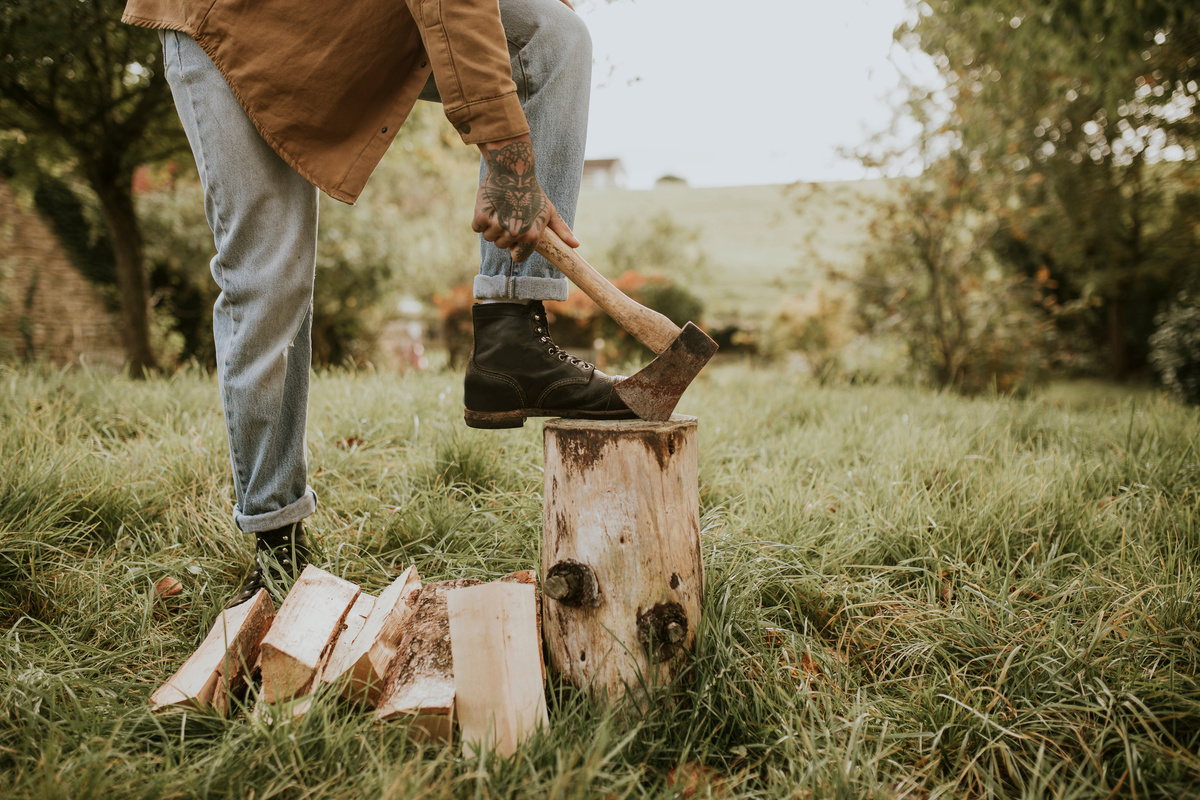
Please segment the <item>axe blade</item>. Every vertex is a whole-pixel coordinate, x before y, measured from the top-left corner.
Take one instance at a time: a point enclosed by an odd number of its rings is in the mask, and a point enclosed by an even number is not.
[[[634,375],[616,384],[615,390],[628,407],[644,421],[663,421],[669,419],[682,394],[719,347],[710,337],[689,321],[674,341],[649,364]]]

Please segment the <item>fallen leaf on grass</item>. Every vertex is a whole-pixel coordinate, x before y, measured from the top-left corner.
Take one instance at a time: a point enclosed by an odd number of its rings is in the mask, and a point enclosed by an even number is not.
[[[776,648],[783,647],[786,641],[781,631],[773,628],[768,628],[764,630],[763,641],[764,646],[771,648]]]
[[[954,597],[954,590],[952,580],[953,576],[953,572],[948,572],[943,570],[939,572],[939,578],[942,584],[939,593],[939,601],[944,605],[949,605]]]
[[[157,581],[154,587],[155,597],[158,598],[174,596],[180,594],[183,589],[181,582],[173,577],[166,576]]]
[[[800,666],[805,674],[815,677],[823,677],[824,674],[819,666],[811,656],[807,653],[802,653],[800,657]]]
[[[671,769],[667,776],[668,787],[672,789],[677,797],[691,798],[704,789],[709,789],[705,796],[722,796],[724,789],[724,779],[720,772],[693,761]]]
[[[362,437],[356,436],[347,436],[349,437],[344,437],[336,442],[336,447],[345,450],[350,450],[364,445],[365,441]]]

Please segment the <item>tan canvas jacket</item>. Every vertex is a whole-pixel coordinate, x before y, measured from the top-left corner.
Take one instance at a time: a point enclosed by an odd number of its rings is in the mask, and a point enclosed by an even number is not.
[[[520,136],[530,131],[516,94],[497,0],[341,0],[337,3],[300,0],[128,0],[122,20],[133,25],[178,30],[193,36],[217,65],[264,139],[300,174],[337,200],[353,203],[411,110],[432,69],[448,118],[468,145]]]

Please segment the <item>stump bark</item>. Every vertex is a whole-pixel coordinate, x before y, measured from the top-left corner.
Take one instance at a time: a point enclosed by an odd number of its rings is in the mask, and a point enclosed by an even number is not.
[[[698,449],[697,418],[675,415],[666,422],[551,420],[544,427],[545,459],[544,537],[542,566],[544,638],[551,668],[578,686],[617,699],[629,690],[672,681],[686,664],[698,630],[704,583],[701,558],[697,467]]]

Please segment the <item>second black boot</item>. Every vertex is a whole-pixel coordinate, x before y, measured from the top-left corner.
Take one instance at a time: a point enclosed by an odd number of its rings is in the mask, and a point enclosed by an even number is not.
[[[547,416],[590,419],[629,419],[635,417],[613,389],[623,376],[608,376],[592,364],[570,355],[557,346],[550,337],[544,308],[540,300],[526,303],[488,303],[473,305],[474,347],[465,372],[465,423],[472,428],[514,428],[523,426],[526,417]]]
[[[226,604],[225,608],[231,608],[253,598],[260,590],[265,588],[278,599],[282,598],[308,562],[308,551],[302,521],[275,529],[256,533],[256,551],[253,569],[237,592]]]

